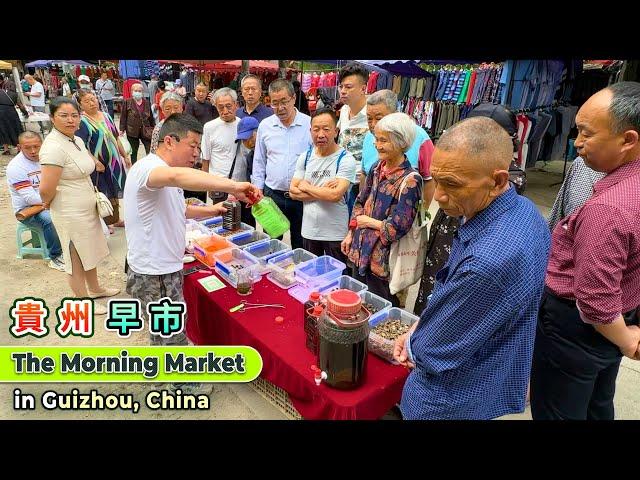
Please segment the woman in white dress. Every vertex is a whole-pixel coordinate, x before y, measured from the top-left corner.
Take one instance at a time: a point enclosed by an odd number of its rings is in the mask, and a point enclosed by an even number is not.
[[[57,97],[50,102],[50,109],[53,129],[43,142],[40,154],[40,161],[42,169],[40,192],[44,205],[50,208],[51,217],[60,238],[65,266],[65,270],[69,275],[69,284],[76,298],[96,298],[116,295],[121,290],[113,288],[105,288],[99,284],[96,265],[110,253],[102,229],[96,203],[96,197],[90,175],[96,168],[105,169],[103,165],[89,154],[82,140],[74,134],[80,124],[80,111],[75,101],[64,97]],[[104,314],[108,312],[105,305],[95,303],[94,314]]]

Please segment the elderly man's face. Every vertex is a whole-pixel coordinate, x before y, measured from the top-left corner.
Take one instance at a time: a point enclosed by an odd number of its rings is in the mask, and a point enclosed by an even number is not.
[[[485,208],[492,200],[491,193],[499,189],[503,185],[497,185],[496,172],[487,170],[479,159],[471,157],[465,149],[453,151],[444,151],[436,147],[433,154],[431,168],[431,174],[435,182],[434,198],[447,215],[455,217],[465,216],[468,220]],[[503,170],[503,174],[508,178],[508,172]]]
[[[198,85],[195,90],[195,96],[197,101],[200,102],[204,102],[208,93],[208,89],[206,86]]]
[[[220,97],[216,100],[215,106],[218,111],[220,118],[225,122],[232,122],[235,120],[237,107],[237,102],[233,100],[231,96],[228,95]]]
[[[314,117],[311,121],[311,135],[313,143],[316,147],[323,148],[335,145],[335,139],[338,133],[334,119],[328,114],[322,114]]]
[[[367,105],[367,120],[370,132],[373,133],[377,124],[383,117],[392,113],[385,104],[378,104],[376,105]]]
[[[285,123],[295,117],[295,95],[290,95],[287,89],[281,89],[283,90],[276,91],[270,94],[270,105],[274,112],[283,123]]]
[[[183,103],[175,100],[166,100],[161,107],[163,114],[165,118],[175,113],[183,113]]]
[[[243,82],[241,89],[242,96],[247,104],[253,105],[259,102],[262,92],[259,83],[256,79],[250,78]]]
[[[246,140],[242,140],[243,145],[248,149],[253,149],[255,146],[257,135],[257,128],[254,132],[253,130],[252,136]]]
[[[598,172],[610,172],[619,166],[625,155],[625,146],[624,132],[615,135],[610,129],[611,121],[608,110],[612,97],[611,92],[604,90],[593,95],[579,110],[576,117],[576,125],[578,129],[578,135],[575,141],[575,146],[578,153],[589,167]]]

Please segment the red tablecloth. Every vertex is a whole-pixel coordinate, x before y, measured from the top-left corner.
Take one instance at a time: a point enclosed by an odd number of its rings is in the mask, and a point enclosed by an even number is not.
[[[305,419],[379,419],[399,401],[408,372],[404,367],[390,364],[370,353],[368,357],[364,383],[356,389],[347,391],[334,389],[324,384],[316,386],[311,368],[316,358],[306,347],[303,326],[303,306],[285,291],[264,278],[254,286],[252,294],[248,296],[239,296],[234,288],[225,283],[226,287],[209,294],[197,280],[210,274],[199,272],[185,277],[184,294],[188,310],[187,335],[196,345],[246,345],[254,347],[261,354],[263,361],[262,377],[288,392],[293,405]],[[285,309],[268,308],[229,313],[229,309],[243,300],[254,303],[279,303],[285,305]],[[284,316],[284,323],[278,324],[273,320],[278,315]]]

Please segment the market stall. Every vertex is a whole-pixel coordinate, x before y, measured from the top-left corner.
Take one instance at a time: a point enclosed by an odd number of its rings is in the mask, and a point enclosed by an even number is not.
[[[400,401],[403,386],[408,373],[404,367],[391,364],[368,352],[363,384],[350,391],[335,389],[323,383],[316,386],[312,366],[316,363],[315,356],[305,346],[305,332],[303,326],[303,305],[282,289],[264,278],[254,285],[251,297],[241,297],[236,290],[225,283],[226,287],[210,293],[197,281],[211,273],[198,272],[185,277],[184,294],[188,312],[186,331],[189,338],[197,345],[248,345],[257,349],[263,360],[262,378],[287,392],[294,407],[304,419],[379,419]],[[251,302],[280,303],[286,308],[231,313],[229,310],[248,298]],[[283,316],[281,323],[274,321],[276,316]]]

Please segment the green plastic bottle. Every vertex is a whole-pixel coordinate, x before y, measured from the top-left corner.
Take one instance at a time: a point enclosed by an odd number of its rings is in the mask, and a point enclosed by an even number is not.
[[[275,202],[270,197],[263,197],[260,201],[252,206],[252,215],[263,228],[265,232],[273,238],[281,236],[290,229],[290,222],[282,212]]]

